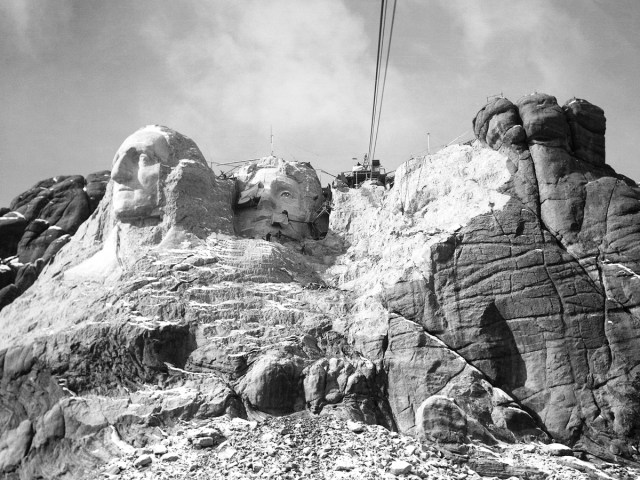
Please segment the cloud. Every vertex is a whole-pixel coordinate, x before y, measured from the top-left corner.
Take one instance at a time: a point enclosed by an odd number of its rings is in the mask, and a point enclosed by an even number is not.
[[[30,7],[29,3],[21,0],[6,0],[0,4],[0,11],[2,11],[4,15],[10,18],[17,31],[25,34],[31,17]]]
[[[67,1],[51,2],[44,2],[36,0],[3,0],[0,4],[0,30],[3,40],[0,51],[3,55],[14,54],[13,49],[17,49],[19,53],[27,54],[33,57],[38,56],[40,52],[53,47],[56,39],[72,19],[73,9],[71,3]]]
[[[583,31],[575,13],[570,13],[562,3],[548,0],[540,1],[533,4],[529,2],[499,2],[495,0],[480,2],[443,1],[439,4],[449,12],[453,21],[460,29],[468,63],[474,68],[480,69],[489,67],[495,69],[497,62],[502,62],[503,66],[509,65],[527,72],[533,82],[540,83],[544,86],[556,86],[562,82],[563,66],[574,57],[584,56],[589,50],[589,40]]]
[[[150,20],[145,30],[149,42],[164,59],[180,90],[181,101],[173,107],[177,123],[188,125],[195,131],[208,132],[217,138],[202,150],[218,153],[228,151],[237,136],[262,136],[266,153],[269,128],[273,125],[277,145],[288,148],[292,153],[318,152],[320,156],[350,155],[367,150],[375,64],[375,47],[366,31],[363,19],[349,9],[343,1],[335,0],[304,2],[286,0],[270,1],[251,0],[243,2],[212,2],[193,4],[192,14],[199,21],[180,36],[173,31],[170,18],[157,16]],[[398,74],[390,70],[388,79]],[[257,146],[254,153],[261,154]]]

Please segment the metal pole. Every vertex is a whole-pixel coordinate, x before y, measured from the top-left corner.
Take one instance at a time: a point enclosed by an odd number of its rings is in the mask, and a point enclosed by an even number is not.
[[[427,132],[428,147],[427,150],[429,156],[430,153],[430,134],[431,133]]]
[[[273,147],[274,142],[273,141],[274,137],[272,127],[271,125],[271,133],[270,137],[271,141],[271,156],[274,156],[274,145]]]

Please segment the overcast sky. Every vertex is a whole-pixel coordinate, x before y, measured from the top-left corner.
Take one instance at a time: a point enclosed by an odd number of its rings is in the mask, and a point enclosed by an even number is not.
[[[41,179],[62,174],[84,174],[110,168],[114,153],[125,137],[141,126],[154,123],[169,126],[194,139],[209,161],[224,162],[268,156],[270,127],[275,134],[275,154],[333,172],[350,169],[352,156],[362,157],[368,147],[379,11],[378,0],[211,0],[173,1],[1,0],[0,5],[0,89],[3,99],[0,120],[0,207]],[[490,95],[502,93],[513,101],[534,91],[553,94],[561,104],[573,96],[584,98],[603,108],[607,117],[607,160],[619,172],[640,181],[640,160],[637,155],[640,70],[640,3],[636,0],[543,0],[509,1],[399,0],[376,155],[390,171],[412,155],[425,152],[430,131],[432,151],[470,129],[472,118]]]

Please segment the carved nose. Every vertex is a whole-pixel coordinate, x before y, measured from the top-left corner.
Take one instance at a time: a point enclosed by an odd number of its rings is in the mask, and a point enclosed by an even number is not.
[[[129,158],[125,155],[116,160],[114,164],[111,173],[111,177],[114,181],[118,183],[123,184],[127,182],[131,179],[131,169],[127,160]]]
[[[262,197],[260,198],[259,207],[261,209],[274,209],[276,205],[275,204],[270,198],[266,197]]]

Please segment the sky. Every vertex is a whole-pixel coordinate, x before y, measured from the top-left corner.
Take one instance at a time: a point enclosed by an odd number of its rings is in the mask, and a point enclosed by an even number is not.
[[[311,162],[314,167],[334,173],[351,168],[353,156],[361,158],[368,149],[374,84],[380,1],[367,0],[175,0],[168,2],[145,0],[1,0],[0,5],[0,90],[3,99],[0,120],[0,206],[8,206],[11,199],[42,179],[58,175],[83,174],[109,169],[117,148],[127,136],[145,124],[164,124],[194,139],[209,162],[223,163],[269,156],[271,130],[274,136],[274,153],[284,159]],[[640,3],[635,0],[511,0],[398,0],[376,154],[389,172],[413,155],[426,153],[428,131],[432,152],[471,130],[471,120],[491,95],[502,93],[513,101],[534,91],[555,95],[560,104],[573,97],[584,98],[604,109],[607,120],[607,162],[619,172],[640,181],[640,165],[634,146],[638,126],[640,66]],[[332,179],[322,173],[323,185]]]

